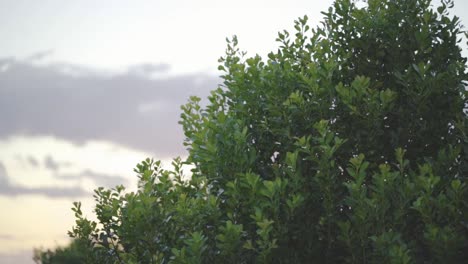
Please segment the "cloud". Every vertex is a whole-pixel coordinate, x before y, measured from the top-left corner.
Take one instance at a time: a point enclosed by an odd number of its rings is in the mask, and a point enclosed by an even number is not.
[[[150,75],[150,76],[156,73],[166,73],[170,70],[170,65],[168,64],[156,64],[158,65],[146,63],[145,64],[141,64],[133,66],[128,69],[128,73],[130,74],[134,74],[138,76],[146,76]]]
[[[7,234],[0,234],[0,240],[13,240],[16,239],[12,236]]]
[[[22,164],[22,166],[28,166],[35,167],[35,168],[39,167],[39,162],[34,156],[30,155],[23,156],[18,154],[16,154],[15,157],[16,160]]]
[[[5,58],[0,61],[0,86],[0,119],[3,123],[0,127],[0,139],[16,135],[34,136],[38,135],[53,136],[80,144],[90,140],[104,140],[120,144],[132,148],[149,152],[162,159],[185,154],[182,129],[178,124],[180,113],[180,105],[185,103],[190,95],[205,97],[216,87],[220,80],[216,77],[202,74],[195,74],[154,79],[144,75],[167,70],[169,66],[164,64],[160,65],[142,64],[124,73],[112,75],[99,73],[79,66],[68,64],[58,64],[36,65],[27,61]]]
[[[31,62],[40,61],[46,58],[51,56],[53,54],[53,50],[49,49],[51,50],[46,50],[38,52],[37,52],[26,58],[27,61]]]
[[[72,163],[68,162],[58,162],[53,159],[50,155],[49,155],[45,157],[44,162],[44,166],[48,169],[53,171],[57,171],[58,170],[62,167],[67,167]]]
[[[27,159],[30,165],[32,165],[34,167],[38,167],[39,164],[37,160],[32,156],[28,156]]]
[[[16,264],[20,263],[24,264],[29,263],[34,263],[33,260],[33,251],[31,250],[26,250],[17,252],[9,253],[0,253],[0,263],[5,264]]]
[[[118,185],[124,185],[128,183],[128,180],[122,177],[114,175],[110,175],[99,173],[94,172],[89,170],[85,170],[80,173],[76,174],[59,174],[55,176],[57,179],[75,181],[80,181],[83,179],[90,179],[94,181],[98,186],[106,187],[111,188],[109,187],[114,187]]]
[[[46,186],[42,187],[29,187],[18,185],[13,184],[9,181],[9,177],[3,164],[0,162],[0,196],[11,196],[34,195],[41,195],[46,196],[52,198],[69,198],[84,197],[90,194],[79,187],[50,187]]]

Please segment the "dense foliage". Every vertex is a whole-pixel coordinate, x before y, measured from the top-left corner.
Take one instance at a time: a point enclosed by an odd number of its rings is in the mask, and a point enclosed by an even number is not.
[[[42,264],[75,264],[92,263],[93,259],[88,256],[92,256],[93,250],[85,240],[74,240],[71,244],[66,247],[59,247],[54,250],[49,250],[35,249],[33,259],[35,263]]]
[[[278,34],[279,49],[263,60],[258,56],[248,58],[238,49],[236,37],[229,39],[226,55],[220,59],[223,85],[211,93],[207,107],[201,107],[199,98],[194,97],[182,108],[181,123],[185,132],[189,156],[186,161],[174,160],[174,170],[163,170],[159,162],[148,159],[137,165],[139,190],[128,194],[122,185],[110,190],[101,188],[95,191],[97,223],[83,217],[79,203],[75,203],[76,225],[69,234],[93,249],[87,260],[96,263],[437,263],[460,263],[468,258],[468,161],[466,63],[458,44],[463,33],[458,18],[449,16],[451,1],[445,0],[435,9],[429,0],[369,0],[359,6],[352,0],[336,0],[317,29],[309,29],[306,17],[296,20],[294,36],[284,30]],[[193,165],[191,178],[187,180],[181,170],[184,163]]]

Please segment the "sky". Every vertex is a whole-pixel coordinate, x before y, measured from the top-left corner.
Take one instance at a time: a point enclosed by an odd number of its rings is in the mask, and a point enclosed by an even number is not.
[[[112,187],[121,183],[131,189],[136,187],[136,177],[133,172],[134,165],[148,156],[168,162],[171,158],[186,155],[183,133],[179,125],[180,105],[185,103],[190,95],[205,97],[220,84],[217,59],[224,54],[226,37],[237,35],[242,49],[252,56],[256,54],[263,56],[277,48],[275,40],[278,31],[292,29],[294,20],[306,13],[314,26],[323,18],[320,12],[327,9],[333,0],[247,1],[201,0],[197,1],[121,0],[0,0],[0,130],[0,263],[32,263],[32,249],[40,247],[48,248],[68,244],[67,232],[74,223],[71,207],[73,201],[82,201],[87,215],[92,216],[92,190],[99,186]],[[455,13],[467,22],[468,1],[456,0]]]

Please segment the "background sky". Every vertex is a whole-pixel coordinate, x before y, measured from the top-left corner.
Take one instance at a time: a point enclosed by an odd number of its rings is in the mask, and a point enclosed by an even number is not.
[[[196,1],[182,0],[161,1],[157,0],[40,0],[0,0],[0,134],[0,263],[31,263],[32,249],[36,247],[53,247],[66,244],[69,240],[66,234],[74,222],[71,206],[73,201],[82,200],[88,216],[92,214],[92,190],[98,186],[111,187],[121,183],[131,189],[136,187],[136,178],[132,171],[136,163],[147,157],[169,161],[172,157],[185,155],[182,130],[178,124],[181,105],[185,103],[190,95],[204,97],[220,83],[217,59],[224,54],[226,37],[237,35],[242,49],[252,56],[257,53],[263,56],[277,47],[275,40],[278,30],[291,30],[295,19],[306,14],[315,26],[322,17],[320,12],[327,9],[333,0],[246,1],[200,0]],[[467,22],[468,1],[457,0],[454,12]]]

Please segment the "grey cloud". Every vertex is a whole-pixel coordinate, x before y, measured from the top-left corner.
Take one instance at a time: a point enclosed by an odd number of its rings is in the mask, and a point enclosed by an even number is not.
[[[32,165],[34,167],[38,167],[39,164],[37,160],[32,156],[28,156],[27,159],[30,165]]]
[[[0,234],[0,240],[14,240],[15,238],[13,236],[5,234]]]
[[[0,163],[0,196],[9,196],[34,195],[41,195],[46,196],[52,198],[69,198],[84,197],[90,194],[79,187],[50,187],[46,186],[42,187],[29,187],[18,185],[12,184],[9,180],[6,170],[2,163]]]
[[[155,79],[133,74],[129,72],[113,76],[88,72],[84,69],[69,64],[42,66],[7,58],[0,61],[0,80],[0,119],[3,123],[0,127],[0,139],[15,135],[50,135],[77,143],[82,143],[88,140],[106,140],[155,154],[157,158],[167,158],[185,154],[182,129],[178,124],[180,113],[180,105],[185,103],[190,95],[205,97],[219,84],[219,78],[202,74],[195,74]],[[140,71],[149,71],[164,70],[165,65],[142,65]]]
[[[45,157],[44,162],[44,166],[48,169],[53,171],[57,171],[58,170],[62,167],[67,167],[72,163],[68,162],[59,162],[55,160],[49,155]]]
[[[47,156],[45,159],[44,163],[45,167],[51,170],[55,171],[59,169],[60,165],[54,160],[53,159],[51,156]]]
[[[98,186],[106,187],[111,188],[109,187],[114,187],[118,185],[124,185],[128,183],[127,179],[124,178],[116,175],[110,175],[99,173],[94,172],[89,170],[85,170],[80,173],[76,174],[61,174],[54,176],[57,178],[63,180],[70,180],[74,181],[78,180],[79,181],[86,178],[89,179],[93,180]]]
[[[53,50],[45,50],[43,51],[37,52],[26,58],[27,61],[39,61],[44,59],[52,55],[53,54]]]
[[[4,165],[0,161],[0,185],[5,185],[8,181],[8,176]]]
[[[170,65],[168,64],[158,64],[158,65],[146,63],[144,64],[136,65],[129,68],[128,73],[132,74],[136,74],[141,76],[145,76],[150,75],[156,73],[165,73],[169,71],[170,69]]]
[[[39,166],[39,162],[38,161],[35,157],[30,155],[26,156],[18,154],[16,154],[15,157],[16,160],[21,163],[22,166],[28,166],[37,167]]]
[[[26,250],[22,251],[16,252],[9,253],[11,252],[0,253],[0,263],[5,264],[20,264],[18,263],[25,264],[33,264],[33,250]]]

